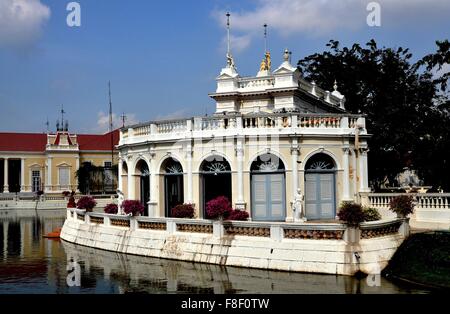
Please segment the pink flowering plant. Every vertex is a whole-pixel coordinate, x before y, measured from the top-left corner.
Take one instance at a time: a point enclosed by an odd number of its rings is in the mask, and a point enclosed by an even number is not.
[[[118,212],[118,205],[116,204],[111,204],[113,203],[106,205],[104,208],[104,212],[108,214],[117,214]]]
[[[242,221],[247,221],[249,217],[249,213],[248,212],[241,210],[235,209],[231,211],[227,219],[227,220]]]
[[[87,213],[88,212],[92,212],[94,207],[98,204],[97,203],[94,198],[93,198],[89,196],[85,196],[81,198],[80,198],[78,202],[77,203],[77,208],[80,209],[85,209]]]
[[[207,218],[212,219],[227,219],[231,212],[232,212],[232,208],[231,203],[227,197],[223,196],[220,196],[206,203],[206,210]]]
[[[192,204],[180,204],[171,209],[171,217],[176,218],[194,218],[194,208]]]
[[[127,214],[130,214],[134,216],[138,216],[143,214],[144,212],[144,206],[140,201],[136,200],[125,200],[122,204],[123,211]]]

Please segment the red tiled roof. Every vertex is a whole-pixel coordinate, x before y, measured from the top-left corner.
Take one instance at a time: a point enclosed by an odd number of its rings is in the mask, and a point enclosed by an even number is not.
[[[29,133],[0,133],[0,151],[12,151],[35,152],[44,152],[47,144],[47,134]],[[77,135],[77,139],[80,151],[90,150],[97,151],[111,151],[111,133],[109,132],[105,134],[99,135],[81,134]],[[114,145],[117,145],[119,141],[119,130],[113,130],[113,141]]]
[[[27,133],[0,133],[0,151],[10,151],[43,152],[46,146],[47,140],[47,134]]]
[[[87,150],[107,151],[111,151],[111,133],[109,132],[102,135],[95,135],[81,134],[77,135],[77,141],[79,145],[79,149],[82,151]],[[112,131],[113,135],[113,144],[118,146],[119,138],[119,130]]]

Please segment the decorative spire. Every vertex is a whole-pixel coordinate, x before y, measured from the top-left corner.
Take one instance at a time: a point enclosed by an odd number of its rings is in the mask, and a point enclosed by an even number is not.
[[[227,19],[227,56],[230,55],[230,13],[228,12],[226,13]]]
[[[226,56],[227,60],[227,67],[230,68],[235,69],[235,65],[234,60],[231,53],[231,48],[230,29],[230,13],[228,12],[226,13],[227,19],[227,52]]]
[[[122,128],[126,127],[125,126],[125,122],[127,117],[126,117],[125,113],[122,113],[121,117],[122,123]]]
[[[337,91],[338,86],[337,83],[336,79],[335,79],[333,87],[335,92],[336,91]]]
[[[56,125],[57,131],[62,131],[60,132],[68,131],[68,123],[67,119],[65,122],[64,118],[64,114],[66,113],[62,104],[61,106],[61,111],[60,109],[61,117],[61,123],[58,119]]]
[[[268,26],[266,23],[262,26],[264,26],[264,52],[267,53],[268,51],[267,36],[267,26]]]

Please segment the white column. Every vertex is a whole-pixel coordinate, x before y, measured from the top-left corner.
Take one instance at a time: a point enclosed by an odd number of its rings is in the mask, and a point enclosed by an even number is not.
[[[246,204],[244,199],[243,174],[244,152],[244,138],[242,137],[238,137],[237,142],[236,152],[237,156],[237,180],[238,198],[236,202],[235,201],[237,209],[245,210],[245,208]]]
[[[349,155],[350,151],[349,148],[343,148],[343,200],[350,200],[350,195],[349,195],[350,188],[349,175],[350,177],[349,170]]]
[[[132,200],[136,199],[135,198],[135,182],[134,169],[131,168],[133,167],[129,167],[128,170],[128,175],[127,179],[128,183],[128,187],[127,191],[128,191],[127,199]]]
[[[3,193],[9,193],[8,175],[8,158],[5,158],[4,161],[4,184]]]
[[[187,170],[187,198],[186,203],[192,204],[194,203],[193,196],[193,188],[192,190],[193,184],[192,161],[192,153],[193,155],[192,149],[192,145],[190,142],[187,146],[186,152]]]
[[[360,192],[370,192],[368,185],[368,166],[367,157],[368,149],[366,148],[362,148],[360,149],[359,162],[359,170],[360,188]]]
[[[21,158],[21,175],[20,188],[20,192],[24,192],[25,190],[25,159],[23,158]]]
[[[119,189],[122,193],[123,191],[123,182],[122,178],[123,166],[123,162],[119,157],[118,166],[118,191]]]
[[[149,211],[149,215],[153,217],[158,217],[161,215],[160,214],[157,207],[158,203],[157,198],[157,185],[156,187],[157,181],[157,175],[156,162],[154,154],[152,154],[150,161],[150,192]]]
[[[80,156],[76,157],[76,170],[77,172],[80,168],[80,157],[78,157]],[[75,192],[79,193],[79,191],[80,193],[79,188],[77,180],[75,184],[76,185]]]
[[[52,159],[53,158],[49,157],[47,159],[47,175],[46,190],[47,192],[51,192],[52,190]]]
[[[299,153],[298,140],[299,139],[295,138],[292,141],[291,153],[292,159],[292,179],[293,177],[292,186],[292,194],[294,198],[296,194],[299,186],[298,183],[298,157]]]

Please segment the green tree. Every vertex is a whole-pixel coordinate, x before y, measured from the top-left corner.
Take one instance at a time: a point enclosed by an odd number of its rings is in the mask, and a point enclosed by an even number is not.
[[[429,141],[423,140],[430,129],[436,129],[429,135],[430,141],[441,136],[444,128],[449,126],[444,124],[443,111],[435,102],[439,98],[438,85],[442,87],[442,80],[435,79],[428,62],[444,63],[446,46],[439,47],[437,54],[444,57],[427,56],[416,63],[411,63],[412,55],[407,48],[379,48],[374,40],[369,41],[364,48],[358,44],[341,48],[338,41],[332,40],[327,44],[328,50],[308,56],[298,62],[298,67],[306,79],[313,80],[320,86],[329,87],[337,80],[340,92],[346,96],[346,109],[353,113],[363,113],[367,115],[367,128],[373,136],[370,140],[369,173],[371,183],[376,189],[387,179],[393,183],[396,175],[406,167],[416,168],[424,176],[429,183],[443,185],[448,179],[438,180],[433,176],[442,175],[442,169],[429,167],[424,161],[428,158],[443,158],[437,154],[438,150],[432,148]],[[421,150],[428,149],[425,155]]]

